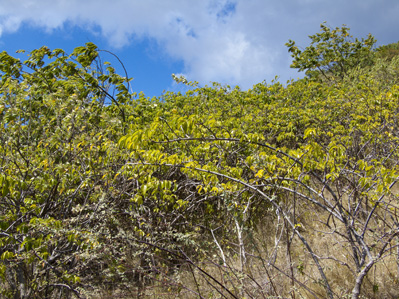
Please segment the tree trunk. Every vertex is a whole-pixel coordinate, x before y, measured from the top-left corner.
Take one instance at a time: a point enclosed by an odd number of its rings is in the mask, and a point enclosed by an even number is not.
[[[355,285],[352,291],[352,299],[357,299],[359,298],[362,284],[364,278],[367,274],[374,264],[375,263],[374,260],[371,260],[359,273],[356,278]]]

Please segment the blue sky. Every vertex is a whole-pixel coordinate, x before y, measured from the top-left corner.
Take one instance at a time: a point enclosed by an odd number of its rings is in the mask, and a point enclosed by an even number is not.
[[[353,36],[360,38],[372,33],[380,45],[399,41],[399,1],[393,0],[118,0],[0,0],[0,51],[14,52],[19,49],[32,50],[45,45],[52,49],[61,47],[68,52],[88,42],[94,42],[99,48],[114,52],[123,62],[130,77],[134,78],[132,85],[134,91],[142,91],[148,96],[160,96],[164,90],[178,90],[171,77],[172,73],[185,75],[189,80],[197,80],[202,86],[214,81],[234,86],[238,85],[245,90],[262,81],[270,82],[277,75],[282,83],[302,75],[289,68],[291,58],[284,45],[290,38],[305,48],[309,42],[308,35],[318,32],[320,24],[325,21],[332,27],[348,25]],[[103,52],[102,59],[109,61],[119,70],[116,59]]]

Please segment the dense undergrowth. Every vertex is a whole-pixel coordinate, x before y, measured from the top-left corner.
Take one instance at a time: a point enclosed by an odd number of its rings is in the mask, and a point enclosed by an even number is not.
[[[160,97],[151,99],[130,92],[129,79],[118,75],[110,65],[99,66],[98,48],[92,44],[77,48],[71,55],[44,47],[32,52],[27,61],[21,62],[5,53],[1,53],[0,142],[0,266],[1,290],[3,298],[136,298],[140,297],[185,298],[327,298],[398,298],[399,207],[395,183],[399,176],[398,160],[399,60],[390,47],[372,51],[373,37],[361,41],[350,39],[347,27],[331,29],[322,24],[322,32],[312,37],[312,46],[305,51],[298,50],[292,41],[288,45],[294,59],[293,67],[309,71],[306,78],[282,85],[278,82],[261,83],[246,91],[217,84],[202,87],[190,82],[191,89],[184,94],[167,92]]]

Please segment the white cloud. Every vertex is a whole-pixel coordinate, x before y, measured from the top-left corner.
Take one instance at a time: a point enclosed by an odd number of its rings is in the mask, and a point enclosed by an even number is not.
[[[197,80],[204,84],[213,81],[240,85],[244,88],[248,88],[253,84],[280,74],[284,80],[291,76],[296,77],[295,71],[289,71],[289,56],[284,44],[290,38],[306,46],[308,35],[318,31],[318,25],[326,19],[333,26],[340,26],[343,22],[353,27],[364,36],[368,20],[375,15],[380,16],[385,6],[393,16],[393,11],[398,12],[399,6],[394,0],[360,0],[346,1],[287,0],[283,1],[261,0],[116,0],[21,0],[0,0],[0,34],[15,32],[23,24],[39,27],[49,31],[62,27],[66,23],[97,31],[106,38],[111,46],[116,48],[128,45],[132,38],[149,38],[156,41],[167,55],[184,62],[184,72],[190,80]],[[398,18],[393,18],[383,23],[386,27],[397,28]],[[369,32],[375,29],[379,32],[384,32],[384,28],[369,28]],[[356,16],[356,9],[360,9],[362,14]]]

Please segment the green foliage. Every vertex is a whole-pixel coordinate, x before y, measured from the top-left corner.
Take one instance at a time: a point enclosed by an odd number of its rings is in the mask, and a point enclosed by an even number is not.
[[[146,286],[160,286],[178,295],[247,297],[292,296],[342,297],[351,293],[357,299],[363,286],[363,294],[382,294],[385,284],[377,280],[368,288],[363,281],[371,269],[385,260],[392,262],[397,259],[398,221],[398,202],[394,188],[399,176],[399,136],[397,131],[399,110],[398,59],[375,58],[369,65],[374,38],[353,41],[346,26],[332,30],[322,24],[322,33],[311,36],[312,44],[302,52],[291,41],[289,46],[294,58],[293,65],[314,78],[326,77],[322,80],[297,80],[284,86],[277,82],[258,84],[248,91],[217,84],[201,87],[182,78],[175,79],[191,87],[185,94],[167,92],[159,98],[148,99],[144,94],[129,94],[129,79],[118,75],[109,64],[100,65],[98,48],[90,43],[68,55],[60,49],[52,50],[45,47],[32,52],[27,60],[23,62],[1,52],[0,113],[0,280],[2,296],[6,298],[89,298],[99,294],[138,297],[151,294]],[[348,273],[347,279],[334,279],[337,268]],[[186,285],[189,270],[195,286]],[[259,237],[258,231],[263,229],[268,232]]]
[[[296,68],[300,71],[306,71],[306,75],[311,78],[321,78],[325,80],[330,80],[343,79],[347,74],[350,69],[360,66],[363,67],[371,64],[373,57],[372,48],[376,41],[373,36],[369,34],[367,39],[359,39],[351,37],[349,28],[344,25],[340,28],[330,29],[324,22],[321,26],[321,33],[309,36],[312,43],[302,51],[296,45],[294,41],[290,40],[286,45],[293,58],[292,68]]]
[[[120,140],[120,145],[130,150],[139,162],[131,163],[129,170],[138,169],[158,178],[161,173],[179,172],[196,187],[198,195],[184,199],[182,206],[193,206],[203,195],[208,194],[208,204],[202,216],[211,228],[216,227],[215,215],[222,215],[223,222],[232,223],[236,222],[245,227],[251,227],[260,220],[265,210],[273,210],[283,214],[289,228],[301,238],[297,228],[301,226],[299,219],[292,215],[293,203],[299,198],[310,205],[309,214],[317,211],[326,218],[331,217],[342,225],[334,224],[332,229],[327,219],[325,225],[340,242],[348,242],[347,250],[353,250],[353,272],[362,275],[362,267],[373,264],[383,253],[390,242],[397,234],[395,226],[396,220],[385,222],[384,226],[389,233],[383,237],[375,233],[370,220],[375,221],[387,213],[396,219],[393,213],[398,208],[395,195],[390,191],[399,176],[397,149],[399,136],[395,130],[399,108],[398,103],[398,86],[373,84],[375,73],[364,76],[351,72],[351,79],[334,85],[306,80],[291,83],[285,88],[278,83],[270,85],[258,84],[251,90],[244,92],[237,88],[231,89],[219,86],[196,88],[184,96],[177,94],[166,94],[163,102],[158,104],[166,109],[146,125],[130,125],[131,132]],[[333,291],[320,265],[319,271],[328,296],[332,296]],[[144,191],[140,197],[143,202],[151,198]],[[374,248],[376,255],[371,257],[370,248]],[[303,245],[311,250],[305,239]],[[362,257],[357,252],[369,253]],[[315,264],[320,262],[314,257]]]
[[[4,284],[8,286],[14,295],[22,298],[58,296],[54,294],[78,293],[78,286],[86,280],[80,280],[79,275],[86,275],[90,259],[85,258],[83,265],[78,263],[79,256],[97,248],[99,235],[95,234],[92,211],[100,209],[100,202],[115,193],[107,183],[110,176],[114,175],[121,152],[115,143],[126,126],[123,120],[124,104],[131,104],[132,97],[120,87],[128,81],[111,72],[101,74],[91,66],[97,55],[94,45],[88,44],[68,56],[61,50],[51,51],[46,47],[33,51],[28,59],[22,63],[14,59],[6,53],[2,53],[1,66],[2,73],[0,107],[1,135],[0,140],[1,174],[0,178],[1,194],[0,222],[2,233],[0,239],[2,260],[7,269],[2,275]],[[116,99],[125,98],[117,105],[104,105],[110,90],[118,90]]]

